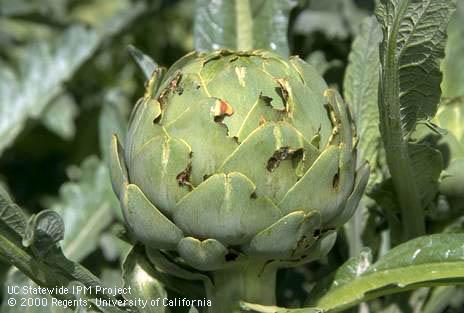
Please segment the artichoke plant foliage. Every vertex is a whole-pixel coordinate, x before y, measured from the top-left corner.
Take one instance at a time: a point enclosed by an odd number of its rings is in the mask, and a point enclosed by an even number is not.
[[[275,305],[275,281],[277,268],[294,266],[318,259],[329,251],[335,242],[337,228],[343,225],[354,213],[368,180],[369,172],[367,164],[356,169],[356,132],[348,108],[335,90],[331,90],[314,68],[297,57],[286,59],[265,50],[241,52],[220,50],[209,53],[192,52],[180,59],[167,71],[157,68],[146,85],[145,95],[137,103],[130,117],[127,138],[113,136],[111,170],[113,187],[120,200],[126,225],[136,240],[142,243],[155,266],[158,258],[208,278],[211,284],[205,284],[206,292],[213,302],[212,312],[232,312],[241,300],[269,305]],[[170,274],[187,279],[191,276],[177,271],[165,269]]]

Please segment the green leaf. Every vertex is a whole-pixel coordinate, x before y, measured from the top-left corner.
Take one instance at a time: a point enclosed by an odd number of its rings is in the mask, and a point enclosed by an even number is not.
[[[22,210],[18,206],[12,202],[12,200],[6,190],[0,185],[0,227],[6,227],[10,229],[15,233],[20,236],[24,236],[26,231],[27,223],[26,217]]]
[[[142,1],[133,2],[129,0],[117,0],[109,1],[90,0],[88,1],[80,1],[75,4],[71,13],[71,18],[81,23],[92,26],[102,38],[110,36],[116,35],[142,14],[147,12],[147,4]]]
[[[361,266],[362,270],[358,272],[360,261],[349,260],[340,270],[327,293],[316,301],[317,306],[329,312],[338,312],[362,302],[386,295],[426,286],[445,285],[450,285],[464,282],[464,250],[462,244],[464,240],[464,234],[438,234],[421,237],[402,244],[391,250],[375,263],[367,267]]]
[[[384,178],[381,166],[384,162],[381,152],[382,147],[379,129],[378,94],[378,87],[380,66],[379,55],[379,45],[381,38],[381,32],[378,23],[374,17],[368,17],[361,23],[361,28],[353,43],[344,79],[344,96],[352,111],[356,127],[358,139],[358,153],[357,162],[359,167],[366,159],[371,169],[367,191],[371,190],[374,184],[379,182]],[[364,199],[359,203],[358,207],[350,221],[345,224],[345,230],[350,248],[350,256],[358,255],[364,245],[362,241],[362,233],[365,226],[368,213]]]
[[[443,167],[443,162],[441,153],[437,150],[425,144],[414,144],[410,143],[408,148],[409,156],[413,169],[414,178],[418,188],[420,200],[423,208],[427,207],[434,198],[438,190],[438,180]]]
[[[380,69],[379,52],[379,45],[381,38],[381,32],[378,23],[374,17],[368,17],[363,21],[360,32],[353,43],[344,80],[344,96],[353,113],[359,140],[358,147],[358,161],[367,160],[371,168],[370,185],[381,179],[379,176],[377,169],[379,165],[379,151],[381,148],[381,139],[379,130],[378,87]]]
[[[99,133],[100,149],[106,164],[109,164],[111,143],[113,134],[116,134],[118,139],[123,146],[127,130],[129,110],[128,100],[119,90],[113,89],[108,91],[105,95],[103,106],[99,118]]]
[[[451,98],[447,99],[441,103],[438,109],[437,114],[435,118],[437,125],[445,129],[455,137],[464,150],[464,95],[456,98]],[[464,78],[462,81],[464,85]]]
[[[100,234],[113,222],[115,209],[119,210],[119,204],[112,190],[108,170],[106,166],[99,160],[95,157],[90,157],[86,158],[80,167],[71,167],[68,171],[70,175],[71,181],[64,184],[60,189],[60,198],[50,208],[59,213],[63,219],[66,232],[62,245],[65,255],[69,258],[75,261],[79,261],[83,259],[98,247]]]
[[[23,247],[30,247],[34,254],[41,256],[47,255],[52,249],[57,247],[58,242],[62,240],[64,236],[64,226],[63,221],[57,213],[49,210],[39,212],[37,215],[34,215],[30,218],[23,241]]]
[[[11,232],[11,228],[5,227],[4,218],[0,224],[0,260],[4,261],[16,267],[25,274],[37,284],[43,287],[53,288],[57,286],[67,286],[73,282],[77,282],[89,288],[103,287],[101,281],[85,268],[79,264],[68,260],[63,254],[56,242],[63,236],[63,223],[58,215],[52,211],[44,211],[32,218],[25,233],[28,235],[24,237],[15,232]],[[65,294],[52,290],[52,295],[57,298],[65,300],[71,300],[75,297],[70,294]],[[2,197],[2,200],[10,207],[15,204],[10,201],[11,197]],[[104,292],[99,294],[99,297],[106,299],[115,299],[110,295]],[[22,238],[25,245],[20,242]]]
[[[10,294],[7,289],[8,287],[25,288],[32,288],[32,290],[36,290],[39,286],[15,268],[11,268],[6,278],[3,294],[3,298],[4,300],[0,309],[0,312],[5,313],[15,313],[19,312],[24,313],[73,313],[72,309],[57,305],[52,306],[52,297],[49,295],[34,294],[30,293],[25,294],[20,290],[18,294]],[[9,299],[15,299],[15,305],[10,306],[8,300],[13,301]],[[31,304],[27,305],[21,306],[21,304]]]
[[[69,80],[80,65],[92,55],[98,45],[98,37],[95,32],[76,25],[66,30],[51,44],[43,41],[29,46],[20,59],[21,68],[17,74],[5,65],[0,65],[0,153],[10,145],[23,128],[27,119],[32,118],[37,119],[43,112],[49,102],[61,93],[65,81]]]
[[[262,305],[243,302],[241,304],[241,308],[242,312],[265,313],[321,313],[325,312],[322,309],[318,308],[312,308],[292,309],[284,308],[273,306],[266,306]]]
[[[131,45],[128,46],[128,51],[144,74],[146,79],[150,79],[153,73],[153,72],[158,66],[154,60],[150,57],[135,47]]]
[[[452,98],[455,97],[464,96],[464,71],[462,70],[464,67],[464,29],[462,26],[462,22],[464,18],[464,1],[459,0],[457,3],[457,9],[450,22],[447,29],[448,38],[445,50],[445,57],[441,65],[441,68],[443,72],[443,80],[441,85],[444,97]]]
[[[194,29],[195,43],[195,47],[197,51],[210,51],[225,48],[236,50],[264,49],[274,51],[284,56],[289,56],[289,49],[287,40],[287,36],[289,13],[296,3],[294,0],[221,0],[217,1],[201,0],[197,0]]]
[[[119,260],[124,256],[128,254],[132,246],[127,242],[120,238],[121,234],[126,231],[125,230],[124,226],[120,224],[114,224],[110,229],[101,235],[100,240],[100,248],[106,260],[113,262]]]
[[[317,71],[320,75],[324,75],[328,70],[334,68],[341,67],[344,65],[343,64],[340,60],[336,59],[329,61],[327,60],[325,55],[323,51],[319,50],[313,52],[304,60],[308,63],[314,66]]]
[[[440,313],[445,312],[446,309],[450,307],[454,309],[456,313],[460,309],[458,308],[462,308],[464,304],[464,294],[462,286],[441,286],[435,288],[431,291],[430,295],[421,311],[423,313]]]
[[[375,13],[382,27],[383,35],[383,40],[380,47],[381,72],[379,88],[379,96],[380,130],[385,148],[388,165],[402,211],[403,230],[405,238],[412,238],[425,233],[424,210],[421,195],[433,193],[433,190],[421,189],[423,185],[419,183],[433,176],[428,170],[434,171],[438,165],[435,158],[422,168],[426,169],[426,173],[414,173],[415,166],[414,162],[419,159],[426,162],[428,155],[424,154],[414,160],[410,158],[410,154],[417,151],[410,152],[408,143],[411,132],[415,129],[417,122],[427,120],[434,116],[441,94],[440,89],[441,75],[439,65],[440,60],[444,55],[444,51],[447,23],[454,9],[454,4],[453,0],[439,1],[427,0],[421,1],[399,0],[381,0]]]
[[[297,16],[292,30],[296,33],[302,35],[310,35],[317,32],[323,33],[328,39],[344,39],[359,32],[359,23],[367,16],[367,12],[357,7],[353,0],[326,0],[324,1],[310,1],[305,10],[304,10]]]
[[[123,265],[123,271],[124,287],[131,287],[131,293],[124,295],[124,299],[137,301],[138,298],[145,299],[162,299],[168,297],[163,285],[156,279],[156,273],[152,266],[143,254],[140,254],[140,249],[133,248],[126,258]],[[147,306],[143,312],[150,313],[163,313],[166,311],[166,307],[160,302],[160,306]]]
[[[418,120],[424,120],[435,115],[441,94],[440,87],[442,76],[440,69],[440,59],[444,57],[444,49],[446,41],[446,28],[449,20],[454,10],[454,4],[453,0],[437,1],[430,0],[420,1],[398,0],[382,0],[376,12],[377,17],[382,25],[384,36],[382,44],[382,64],[383,70],[393,74],[399,82],[390,89],[384,90],[382,106],[382,111],[387,110],[399,118],[398,122],[403,136],[407,136],[409,132],[413,130]],[[382,75],[383,83],[390,83],[391,78]],[[392,100],[391,104],[385,100]]]
[[[45,127],[59,136],[63,139],[67,140],[71,140],[74,136],[76,131],[76,127],[74,121],[78,114],[79,109],[76,103],[70,94],[65,93],[60,95],[49,104],[43,114],[41,118],[43,123]]]

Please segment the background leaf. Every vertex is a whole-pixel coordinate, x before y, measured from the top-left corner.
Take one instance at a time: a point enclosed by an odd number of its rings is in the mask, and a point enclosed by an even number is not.
[[[239,50],[260,49],[265,49],[274,51],[284,56],[289,56],[289,51],[287,37],[288,22],[290,10],[295,6],[296,2],[293,0],[256,0],[252,1],[246,0],[221,0],[217,1],[201,0],[197,0],[194,29],[195,37],[195,47],[197,51],[209,51],[221,48],[226,48]],[[245,35],[251,38],[244,38]]]
[[[78,107],[71,95],[65,93],[60,95],[49,104],[42,116],[42,121],[45,126],[51,131],[55,133],[62,138],[66,140],[71,140],[74,136],[76,131],[75,122],[75,118],[77,117],[79,108]]]
[[[71,181],[63,185],[60,189],[60,198],[55,203],[51,205],[51,209],[59,213],[63,218],[65,229],[65,235],[62,245],[65,255],[69,258],[75,261],[80,261],[97,248],[99,243],[99,237],[104,230],[108,227],[113,220],[115,215],[115,210],[119,210],[119,204],[112,190],[108,170],[106,166],[99,160],[95,157],[89,157],[82,164],[80,168],[76,167],[72,167],[69,169]]]
[[[368,17],[363,21],[360,32],[354,41],[345,74],[344,83],[344,96],[353,113],[359,139],[358,148],[359,153],[358,158],[359,162],[367,160],[371,168],[370,185],[378,179],[379,155],[381,148],[381,140],[379,128],[378,93],[378,86],[380,69],[379,52],[379,45],[382,35],[378,23],[374,17]]]
[[[376,10],[377,17],[382,27],[383,39],[380,47],[381,73],[379,88],[380,129],[386,152],[386,158],[401,209],[401,216],[403,227],[403,239],[410,239],[425,234],[424,207],[435,192],[437,182],[429,182],[441,164],[441,158],[431,157],[432,149],[423,149],[408,142],[411,134],[419,121],[426,121],[434,116],[441,96],[440,85],[442,76],[439,66],[440,59],[444,57],[444,50],[447,24],[454,9],[454,4],[452,0],[438,2],[429,0],[421,1],[381,0]],[[419,166],[424,172],[414,172]],[[426,199],[423,195],[430,195]],[[417,164],[419,159],[422,164]]]
[[[400,245],[390,251],[375,263],[367,267],[359,265],[359,261],[348,261],[337,273],[336,277],[327,293],[317,301],[317,306],[327,310],[327,312],[337,312],[363,301],[389,294],[423,286],[454,284],[464,281],[464,252],[462,245],[464,234],[438,234],[421,237]],[[357,272],[359,268],[363,269],[360,276]]]
[[[68,29],[51,45],[43,42],[31,45],[21,59],[21,69],[17,75],[10,69],[4,66],[0,66],[0,153],[9,146],[22,129],[26,120],[30,118],[38,118],[50,101],[55,97],[59,95],[63,88],[62,84],[70,78],[77,69],[96,49],[98,42],[97,34],[93,31],[76,26]]]
[[[445,50],[445,54],[446,56],[442,63],[441,68],[443,72],[443,80],[441,85],[444,97],[454,98],[455,97],[464,96],[464,74],[462,70],[464,67],[464,29],[462,26],[462,21],[464,17],[464,1],[458,0],[457,3],[457,9],[450,21],[447,31],[448,38]]]

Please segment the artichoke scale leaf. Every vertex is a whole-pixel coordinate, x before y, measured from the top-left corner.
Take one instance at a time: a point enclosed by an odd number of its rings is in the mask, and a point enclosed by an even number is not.
[[[207,82],[206,88],[211,96],[219,98],[231,105],[234,110],[234,114],[223,121],[227,125],[229,132],[229,136],[236,137],[249,111],[253,106],[260,95],[271,99],[270,104],[274,110],[284,111],[286,104],[279,90],[279,85],[275,79],[257,67],[237,60],[227,66],[217,73],[211,81]],[[242,60],[247,58],[239,58]]]
[[[323,146],[328,142],[332,131],[332,126],[327,114],[327,110],[325,106],[326,100],[323,95],[324,90],[315,90],[308,88],[303,84],[293,77],[286,82],[286,84],[289,96],[288,97],[288,109],[289,113],[285,119],[292,124],[310,141],[316,134],[320,134],[320,140]]]
[[[228,251],[225,246],[215,239],[208,239],[201,241],[192,237],[185,237],[178,243],[178,251],[180,256],[191,266],[199,270],[206,271],[216,270],[223,267],[225,262]]]
[[[159,89],[162,83],[166,73],[166,69],[162,67],[156,67],[146,83],[145,84],[145,93],[144,97],[146,98],[150,98],[155,99],[155,95]]]
[[[169,249],[175,249],[179,241],[184,237],[182,231],[157,209],[147,198],[137,185],[132,184],[126,185],[122,203],[124,217],[129,228],[136,238],[149,247]]]
[[[241,125],[238,131],[237,136],[239,142],[243,142],[253,131],[263,124],[269,121],[277,121],[283,118],[284,112],[273,109],[271,105],[271,98],[260,95],[256,101],[248,112]]]
[[[252,61],[257,65],[265,72],[273,77],[282,78],[288,77],[294,74],[291,69],[287,62],[282,59],[278,57],[265,51],[262,56],[251,56],[250,59]]]
[[[319,156],[319,151],[305,139],[303,135],[292,126],[285,122],[272,123],[268,122],[253,131],[225,161],[218,170],[226,173],[233,172],[240,172],[247,176],[256,185],[258,194],[269,198],[276,203],[280,201],[287,192],[299,179]]]
[[[114,191],[118,198],[121,196],[122,190],[128,182],[128,175],[126,166],[124,158],[124,152],[122,147],[118,139],[117,135],[114,134],[112,137],[109,164],[112,186]]]
[[[289,213],[304,208],[308,208],[315,209],[320,211],[324,222],[336,215],[340,209],[341,201],[337,184],[340,175],[339,170],[340,149],[336,146],[330,146],[324,150],[308,170],[303,177],[290,188],[278,205],[283,211]]]
[[[298,73],[305,85],[313,90],[316,94],[320,94],[320,93],[328,88],[328,87],[325,81],[314,66],[313,66],[301,59],[297,55],[289,58],[290,63],[293,67]]]
[[[324,97],[326,98],[334,130],[333,137],[340,137],[337,141],[342,143],[346,145],[347,154],[351,152],[353,145],[353,133],[351,120],[348,107],[344,102],[340,95],[336,90],[332,89],[326,89],[324,92]],[[329,139],[329,144],[333,143]]]
[[[192,281],[200,281],[205,285],[203,285],[207,292],[213,291],[213,283],[210,277],[204,273],[198,271],[193,268],[188,268],[185,263],[179,262],[178,258],[174,258],[168,253],[164,251],[156,249],[152,249],[148,247],[145,247],[146,254],[148,258],[152,264],[158,272],[165,273],[171,276],[185,280]],[[185,281],[181,283],[185,285]],[[166,277],[170,279],[172,277]]]
[[[207,176],[216,173],[218,167],[229,154],[234,151],[237,145],[236,141],[231,137],[227,135],[227,130],[222,123],[215,122],[212,110],[215,107],[217,99],[211,98],[203,102],[192,103],[188,109],[174,122],[166,126],[166,130],[169,135],[183,140],[191,147],[192,151],[191,163],[192,161],[191,183],[196,186],[202,183]],[[196,132],[191,132],[193,128]]]
[[[208,100],[209,96],[200,75],[196,74],[183,74],[181,80],[178,84],[177,91],[171,94],[168,106],[170,107],[165,109],[160,123],[167,127],[171,124],[177,121],[177,119],[182,118],[183,114],[188,113],[194,103],[204,103]]]
[[[348,198],[341,213],[333,218],[328,224],[327,228],[335,228],[340,225],[344,225],[354,214],[363,195],[369,179],[370,169],[368,163],[364,163],[357,171],[353,190],[351,194]]]
[[[321,217],[318,211],[310,211],[308,214],[303,211],[296,211],[290,213],[256,235],[245,249],[246,253],[250,255],[268,258],[286,258],[294,255],[308,249],[318,239],[313,235],[319,232],[321,227]]]
[[[347,106],[338,92],[333,89],[328,89],[324,92],[324,96],[327,98],[329,109],[332,114],[333,124],[335,133],[334,136],[338,137],[340,151],[339,168],[339,172],[336,181],[334,179],[334,183],[339,191],[339,201],[344,201],[352,192],[355,181],[356,150],[354,150],[353,143],[355,139],[353,126],[348,106]]]
[[[173,220],[187,235],[197,238],[214,238],[226,245],[237,245],[245,243],[257,233],[272,224],[281,217],[281,211],[268,198],[257,196],[255,192],[255,186],[249,178],[239,172],[233,172],[228,174],[220,173],[210,177],[181,199],[177,204],[173,214]]]
[[[176,61],[172,66],[170,66],[164,77],[165,78],[173,76],[175,72],[181,69],[184,70],[186,66],[192,64],[192,61],[195,61],[198,57],[198,53],[194,51],[192,51]],[[165,86],[166,81],[164,80],[161,86],[158,90],[158,94],[163,88],[162,87]],[[201,65],[200,61],[198,63]]]
[[[133,163],[130,169],[131,175],[131,181],[142,189],[150,201],[159,209],[164,213],[169,215],[176,202],[191,190],[192,186],[190,182],[191,162],[191,147],[184,141],[174,137],[158,136],[149,140],[134,157]]]
[[[125,146],[126,147],[125,154],[127,167],[130,169],[133,162],[133,156],[151,139],[165,134],[164,128],[155,122],[158,119],[162,112],[160,103],[156,100],[147,98],[143,98],[137,106],[128,130]]]

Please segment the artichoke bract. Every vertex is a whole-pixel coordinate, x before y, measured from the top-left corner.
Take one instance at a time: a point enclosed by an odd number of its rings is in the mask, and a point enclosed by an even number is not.
[[[274,304],[274,291],[265,293],[258,284],[274,284],[276,268],[290,266],[319,258],[331,248],[335,239],[335,230],[351,217],[360,199],[368,179],[368,167],[364,166],[355,172],[356,156],[354,127],[346,106],[336,91],[330,89],[314,68],[297,57],[285,60],[273,53],[265,51],[239,52],[221,50],[210,53],[191,53],[182,58],[167,71],[156,69],[146,86],[146,92],[133,109],[124,148],[113,136],[111,168],[113,187],[121,202],[128,229],[153,255],[162,251],[176,255],[176,261],[197,272],[213,272],[213,284],[217,289],[222,284],[244,289],[236,296],[248,301]],[[253,274],[256,281],[244,287],[240,279],[253,281]],[[232,296],[226,292],[217,292],[225,297]]]

